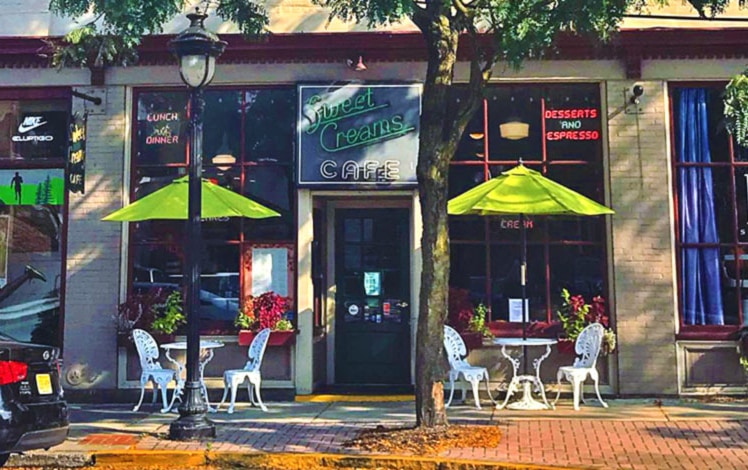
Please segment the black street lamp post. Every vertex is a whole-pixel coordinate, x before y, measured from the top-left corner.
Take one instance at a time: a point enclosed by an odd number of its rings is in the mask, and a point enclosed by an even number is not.
[[[181,416],[170,424],[169,438],[176,440],[192,440],[215,437],[215,425],[206,417],[207,407],[206,398],[202,394],[199,371],[200,335],[200,306],[199,302],[200,284],[200,265],[202,249],[201,216],[202,139],[203,135],[203,87],[209,84],[214,75],[216,58],[225,50],[226,42],[220,41],[217,35],[206,30],[203,23],[207,16],[198,11],[187,15],[191,25],[169,43],[169,49],[179,58],[181,78],[190,90],[189,112],[190,116],[190,144],[186,262],[185,266],[187,321],[187,344],[185,396],[178,409]]]

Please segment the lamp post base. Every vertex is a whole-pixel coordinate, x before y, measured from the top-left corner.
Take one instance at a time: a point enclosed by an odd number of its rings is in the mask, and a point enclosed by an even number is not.
[[[199,440],[215,438],[216,434],[216,429],[214,423],[209,420],[203,415],[190,415],[188,416],[182,416],[170,424],[169,435],[169,439],[182,441]]]
[[[172,440],[179,440],[183,441],[215,438],[216,434],[215,424],[206,417],[206,412],[207,408],[202,396],[199,383],[194,381],[186,383],[184,402],[180,405],[179,410],[180,417],[170,424],[169,437]]]

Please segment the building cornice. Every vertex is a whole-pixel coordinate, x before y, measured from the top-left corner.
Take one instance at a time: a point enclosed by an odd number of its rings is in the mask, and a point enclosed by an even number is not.
[[[680,29],[626,29],[615,35],[611,41],[602,44],[593,40],[571,35],[561,35],[545,58],[549,60],[621,60],[625,64],[628,78],[639,78],[642,61],[653,59],[711,59],[748,58],[748,45],[746,28]],[[288,63],[339,62],[362,54],[368,62],[426,61],[426,47],[419,32],[350,32],[344,33],[273,34],[254,42],[245,41],[239,34],[223,34],[220,38],[228,42],[226,50],[220,59],[221,63]],[[46,47],[45,38],[7,37],[0,39],[0,67],[7,68],[48,67],[48,59],[41,55]],[[139,65],[172,65],[175,61],[168,51],[167,44],[174,36],[156,35],[145,37],[139,49]],[[469,58],[469,50],[461,47],[457,55],[463,60]]]

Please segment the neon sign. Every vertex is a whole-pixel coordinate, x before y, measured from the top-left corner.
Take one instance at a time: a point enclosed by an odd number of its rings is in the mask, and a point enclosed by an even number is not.
[[[316,94],[307,99],[304,105],[307,109],[311,109],[310,124],[306,127],[305,134],[310,135],[318,134],[319,145],[325,152],[334,153],[357,147],[371,145],[383,140],[393,139],[414,131],[416,125],[404,123],[404,115],[398,113],[386,114],[387,109],[392,105],[388,102],[377,102],[373,88],[369,85],[364,91],[347,98],[337,101],[331,100],[323,94]],[[375,113],[380,118],[361,123],[361,118],[370,113]]]
[[[417,185],[415,172],[418,152],[418,136],[420,121],[420,103],[422,86],[418,84],[351,84],[342,86],[299,85],[298,146],[298,182],[300,186],[374,185],[378,188],[396,185]]]
[[[581,141],[599,140],[601,135],[599,128],[599,110],[595,108],[569,108],[565,109],[549,109],[544,111],[544,118],[546,121],[546,128],[545,139],[548,141],[562,141],[566,140]]]

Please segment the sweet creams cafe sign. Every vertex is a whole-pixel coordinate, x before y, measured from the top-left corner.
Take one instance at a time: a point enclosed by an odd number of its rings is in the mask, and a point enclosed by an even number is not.
[[[342,86],[299,85],[298,150],[298,182],[300,186],[369,186],[382,187],[415,185],[422,86],[418,85],[382,85],[353,84]]]

